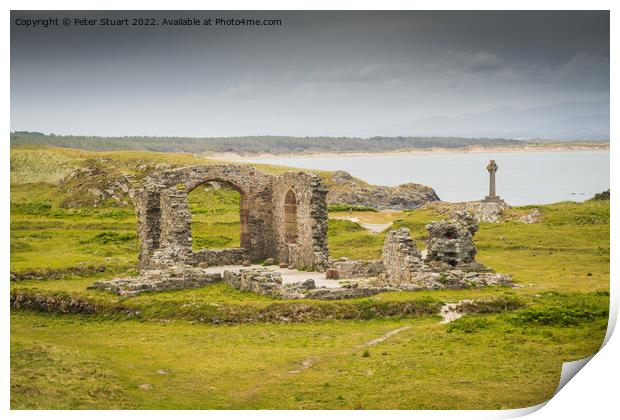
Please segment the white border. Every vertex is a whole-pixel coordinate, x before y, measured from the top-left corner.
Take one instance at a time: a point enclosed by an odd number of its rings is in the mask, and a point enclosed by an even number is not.
[[[616,14],[620,8],[617,1],[594,0],[585,1],[567,0],[561,1],[540,0],[502,1],[478,0],[466,2],[461,0],[429,1],[384,0],[380,1],[360,0],[350,2],[329,0],[301,1],[268,0],[262,1],[241,0],[197,1],[179,0],[172,2],[154,0],[147,2],[119,0],[81,2],[76,0],[44,1],[9,1],[4,2],[5,6],[2,23],[3,29],[3,57],[10,57],[10,10],[140,10],[359,10],[398,10],[402,9],[431,10],[611,10],[611,116],[618,116],[618,86],[614,72],[618,73],[618,19]],[[201,418],[206,415],[224,419],[250,415],[257,418],[282,419],[292,416],[299,418],[331,418],[344,416],[362,419],[389,416],[393,418],[452,418],[477,419],[515,417],[536,411],[530,419],[610,418],[618,411],[618,389],[620,341],[611,334],[618,315],[618,265],[617,236],[611,235],[611,309],[606,346],[584,367],[582,372],[545,405],[519,410],[493,411],[393,411],[388,412],[356,411],[341,412],[331,411],[261,411],[243,412],[221,411],[214,412],[180,411],[172,415],[187,418]],[[1,184],[3,201],[0,211],[4,222],[1,228],[4,239],[1,257],[4,298],[0,299],[1,317],[0,322],[3,338],[0,369],[0,405],[3,413],[9,412],[9,284],[8,280],[10,268],[8,247],[10,235],[9,226],[9,174],[10,162],[9,143],[10,121],[10,67],[5,64],[1,69],[5,95],[2,105],[4,141],[2,145],[2,172],[6,178]],[[37,412],[13,411],[8,414],[14,418],[28,418],[35,415],[51,418],[106,418],[112,415],[116,417],[144,417],[163,418],[171,414],[163,411],[138,412],[134,411],[94,411],[90,412],[42,411]],[[618,167],[611,164],[612,213],[611,232],[619,232],[613,209],[618,209]],[[611,117],[611,138],[616,138],[619,129],[615,119]],[[611,161],[615,163],[618,153],[611,147]]]

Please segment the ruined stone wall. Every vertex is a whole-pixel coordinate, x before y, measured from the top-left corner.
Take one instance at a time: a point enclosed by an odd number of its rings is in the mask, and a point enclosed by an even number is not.
[[[228,248],[224,249],[202,249],[193,252],[193,265],[198,266],[238,265],[240,265],[249,260],[248,254],[244,248]]]
[[[389,285],[400,285],[406,283],[412,283],[416,273],[423,269],[423,263],[421,259],[421,255],[414,241],[410,236],[410,231],[406,228],[400,228],[400,229],[389,231],[385,238],[382,259],[385,270],[385,279]]]
[[[248,260],[254,262],[271,258],[287,263],[292,267],[322,270],[328,266],[326,189],[317,175],[300,172],[290,172],[278,177],[262,173],[251,167],[238,165],[210,165],[169,170],[153,174],[146,178],[136,195],[139,235],[141,246],[139,264],[141,270],[174,266],[199,264],[220,265],[240,264]],[[241,193],[240,209],[241,245],[242,251],[215,252],[211,250],[192,252],[191,214],[189,210],[188,195],[194,188],[211,181],[227,183]],[[284,203],[288,192],[288,203]],[[286,225],[290,229],[286,236]]]
[[[281,297],[282,281],[282,277],[280,273],[275,271],[264,268],[257,268],[255,269],[242,269],[237,272],[228,270],[224,271],[223,276],[223,280],[230,286],[237,289],[263,295],[277,297]]]
[[[383,260],[355,260],[342,259],[333,261],[332,268],[338,270],[339,279],[367,278],[370,277],[376,277],[384,272]]]
[[[273,190],[275,240],[278,260],[296,268],[304,268],[322,271],[327,268],[328,262],[327,233],[327,210],[326,199],[327,191],[318,175],[301,172],[288,172],[275,179]],[[288,193],[290,199],[290,191],[294,192],[296,203],[296,240],[292,242],[288,240],[286,209]]]
[[[473,263],[476,255],[476,249],[473,240],[473,236],[478,229],[478,224],[470,213],[462,212],[456,212],[456,218],[444,220],[427,225],[428,232],[427,249],[427,261],[431,263],[435,262],[442,263],[452,266]]]
[[[275,254],[275,245],[274,241],[272,191],[273,176],[262,173],[253,168],[239,165],[210,165],[176,169],[154,174],[146,178],[136,200],[141,244],[139,268],[143,269],[182,264],[193,264],[194,259],[191,248],[191,217],[188,204],[188,194],[195,188],[207,182],[215,181],[228,183],[240,192],[241,198],[240,220],[241,224],[241,247],[245,249],[249,258],[254,261],[267,258]]]

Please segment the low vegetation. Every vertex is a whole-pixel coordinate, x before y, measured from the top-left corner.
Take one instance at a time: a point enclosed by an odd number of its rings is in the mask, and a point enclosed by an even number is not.
[[[537,404],[549,398],[557,386],[562,362],[592,355],[603,342],[609,311],[609,201],[603,200],[537,206],[542,214],[540,223],[524,224],[515,220],[530,208],[512,208],[510,220],[495,224],[482,224],[475,238],[480,262],[511,275],[520,287],[383,293],[369,298],[329,302],[281,300],[235,290],[222,283],[198,289],[144,294],[130,299],[86,288],[96,279],[135,274],[138,245],[133,208],[113,206],[62,208],[63,194],[57,187],[58,177],[94,158],[108,159],[129,170],[138,163],[176,162],[205,163],[204,159],[192,155],[139,152],[94,152],[22,148],[12,150],[11,175],[11,317],[11,408],[187,408],[295,408],[430,409],[515,408]],[[441,217],[429,209],[385,214],[367,209],[331,208],[328,235],[331,256],[364,259],[380,258],[385,232],[371,233],[362,223],[392,223],[391,228],[407,227],[421,249],[426,238],[425,224]],[[190,196],[194,247],[226,247],[239,245],[239,193],[224,186],[195,189]],[[440,324],[439,308],[442,304],[469,299],[465,316],[449,324]],[[389,332],[397,330],[389,339],[375,341]],[[286,168],[264,167],[273,174]],[[46,159],[59,165],[45,165]]]

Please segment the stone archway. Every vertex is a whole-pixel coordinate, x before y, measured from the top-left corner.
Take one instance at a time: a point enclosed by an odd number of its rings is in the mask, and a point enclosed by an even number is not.
[[[238,217],[239,227],[239,237],[238,246],[242,248],[249,248],[251,245],[250,239],[249,212],[249,200],[244,190],[240,187],[230,182],[219,179],[206,179],[204,183],[195,186],[192,190],[188,190],[188,197],[191,208],[193,200],[196,206],[196,199],[192,200],[192,195],[197,193],[202,195],[203,191],[198,191],[204,188],[207,192],[212,189],[234,191],[239,196],[239,213]],[[192,245],[194,252],[201,249],[207,249],[208,247],[197,245],[195,228],[194,226],[196,215],[192,209],[190,209],[192,221],[192,229],[191,233],[192,239]],[[212,216],[203,217],[203,223]],[[198,201],[204,203],[207,201],[203,199]]]
[[[272,194],[272,176],[261,173],[250,167],[238,165],[211,165],[176,169],[150,175],[144,180],[142,188],[136,198],[141,248],[139,263],[139,269],[164,267],[184,264],[195,265],[202,262],[210,264],[240,264],[246,260],[254,261],[271,257],[275,252],[275,245],[272,240],[273,235]],[[215,252],[210,250],[192,251],[191,215],[188,202],[188,194],[197,187],[211,181],[226,183],[236,189],[241,194],[240,211],[240,222],[241,226],[240,247]]]
[[[297,268],[322,270],[328,266],[326,189],[317,175],[301,172],[288,172],[276,177],[262,173],[251,167],[239,165],[211,165],[176,169],[153,174],[147,177],[136,194],[136,203],[140,244],[139,269],[163,268],[184,265],[218,265],[239,264],[249,261],[255,262],[271,258]],[[241,234],[240,247],[221,250],[204,249],[194,252],[192,248],[191,215],[188,202],[188,193],[197,187],[211,181],[223,182],[233,186],[241,193],[240,212]]]

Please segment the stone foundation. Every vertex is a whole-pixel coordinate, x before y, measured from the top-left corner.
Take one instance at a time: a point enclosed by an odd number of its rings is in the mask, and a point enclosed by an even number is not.
[[[242,269],[238,271],[226,270],[223,275],[224,281],[233,288],[262,295],[286,299],[302,299],[307,298],[323,300],[334,300],[355,298],[369,296],[389,290],[389,289],[369,286],[361,287],[357,284],[351,284],[343,283],[341,287],[336,288],[316,287],[315,282],[311,279],[296,283],[284,284],[280,273],[266,268],[254,268],[252,269]]]
[[[228,265],[241,265],[250,259],[245,249],[241,248],[228,248],[216,250],[205,249],[193,252],[193,265],[201,267]]]
[[[96,289],[108,291],[121,295],[132,296],[145,292],[156,292],[185,289],[202,287],[222,280],[221,274],[217,273],[206,273],[203,269],[192,267],[176,267],[172,268],[157,270],[146,270],[142,271],[139,277],[119,278],[108,281],[97,281],[87,289]]]
[[[382,260],[349,260],[345,258],[337,260],[332,263],[332,267],[337,270],[338,270],[339,278],[346,279],[378,277],[384,270],[384,265]]]

